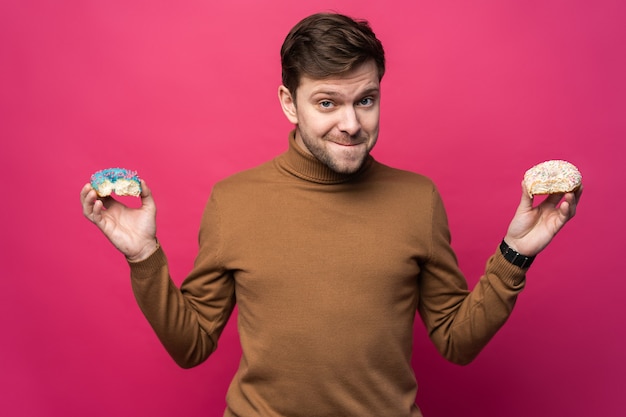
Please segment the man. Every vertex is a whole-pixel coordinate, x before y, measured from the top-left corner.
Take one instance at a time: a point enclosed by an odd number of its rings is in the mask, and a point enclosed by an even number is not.
[[[212,353],[236,302],[243,358],[228,391],[226,416],[422,416],[415,402],[417,386],[411,366],[413,320],[417,311],[439,351],[449,360],[463,365],[473,359],[507,319],[525,282],[525,273],[534,256],[542,250],[574,214],[581,191],[549,197],[537,208],[523,189],[521,202],[501,245],[487,263],[486,271],[470,293],[452,250],[445,211],[435,186],[426,177],[381,165],[369,155],[378,138],[381,82],[385,68],[384,49],[367,24],[336,14],[315,14],[295,25],[282,46],[283,83],[278,92],[281,109],[296,128],[289,136],[289,150],[268,163],[226,179],[215,186],[203,215],[199,236],[200,248],[193,270],[179,289],[171,282],[166,257],[155,236],[155,205],[149,188],[142,182],[142,208],[130,209],[110,198],[99,199],[89,184],[81,190],[84,215],[96,224],[129,261],[133,291],[142,310],[170,355],[182,368],[198,365]]]

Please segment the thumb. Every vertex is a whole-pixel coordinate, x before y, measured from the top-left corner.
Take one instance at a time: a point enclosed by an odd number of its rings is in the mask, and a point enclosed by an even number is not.
[[[142,179],[140,181],[141,188],[141,192],[140,196],[142,203],[142,207],[150,209],[155,211],[155,202],[152,193],[150,189],[147,185],[145,181]]]
[[[524,210],[528,210],[532,209],[533,201],[533,196],[531,196],[528,190],[524,181],[521,182],[522,194],[520,202],[520,209]]]

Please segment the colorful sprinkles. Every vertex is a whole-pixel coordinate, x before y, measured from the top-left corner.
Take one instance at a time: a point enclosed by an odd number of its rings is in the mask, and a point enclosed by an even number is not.
[[[94,173],[91,177],[91,186],[101,195],[109,195],[111,191],[116,191],[116,184],[124,187],[125,188],[131,188],[137,192],[136,195],[140,195],[141,191],[140,180],[136,172],[121,168],[109,168]],[[107,193],[101,194],[98,190],[109,189]],[[135,192],[132,193],[126,193],[127,194],[135,195]]]

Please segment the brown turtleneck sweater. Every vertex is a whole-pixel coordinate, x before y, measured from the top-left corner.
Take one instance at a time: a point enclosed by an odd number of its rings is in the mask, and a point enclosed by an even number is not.
[[[215,350],[219,336],[237,302],[238,325],[243,355],[227,396],[226,416],[334,416],[421,416],[415,402],[417,386],[411,365],[413,321],[417,310],[436,346],[446,359],[463,364],[471,361],[505,322],[525,281],[524,270],[510,264],[497,251],[487,262],[485,273],[470,293],[451,247],[446,215],[439,194],[431,181],[420,175],[387,167],[369,158],[360,171],[349,176],[335,173],[298,148],[291,134],[289,151],[269,162],[216,183],[204,213],[199,234],[200,247],[194,268],[179,290],[171,281],[164,252],[161,248],[145,261],[131,264],[132,286],[140,307],[171,356],[181,367],[192,367],[204,361]]]

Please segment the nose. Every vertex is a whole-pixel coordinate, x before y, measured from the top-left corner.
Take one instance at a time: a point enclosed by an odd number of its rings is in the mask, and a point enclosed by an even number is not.
[[[342,110],[340,117],[341,117],[338,124],[338,129],[343,132],[351,136],[355,136],[361,129],[361,125],[356,110],[353,106],[345,106]]]

